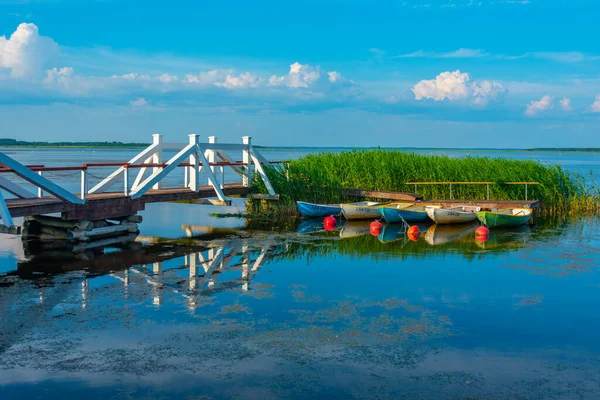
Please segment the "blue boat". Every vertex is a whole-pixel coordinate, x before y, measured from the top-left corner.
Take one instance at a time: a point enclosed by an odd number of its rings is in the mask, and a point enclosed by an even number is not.
[[[299,211],[302,216],[307,217],[323,217],[333,215],[337,215],[341,214],[342,210],[340,204],[332,204],[328,205],[316,204],[299,201],[297,201],[297,206]]]
[[[412,222],[427,221],[429,217],[426,211],[426,207],[422,206],[406,207],[401,207],[389,206],[387,207],[380,207],[379,210],[381,214],[388,223],[399,223],[403,221]]]

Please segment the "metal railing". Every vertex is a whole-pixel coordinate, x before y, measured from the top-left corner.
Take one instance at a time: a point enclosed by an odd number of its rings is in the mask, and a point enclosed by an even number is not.
[[[490,200],[490,185],[496,184],[496,182],[407,182],[404,184],[410,185],[414,185],[415,189],[415,193],[417,193],[417,185],[449,185],[450,200],[454,199],[453,198],[452,185],[486,185],[487,193],[487,200]],[[501,184],[512,185],[524,185],[525,189],[525,200],[528,201],[528,185],[539,185],[539,182],[504,182]]]

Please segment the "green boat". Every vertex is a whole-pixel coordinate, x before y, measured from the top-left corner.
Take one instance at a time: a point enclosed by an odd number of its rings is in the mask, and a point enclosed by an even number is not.
[[[532,216],[532,209],[526,208],[516,208],[512,209],[493,209],[490,211],[485,211],[477,212],[477,217],[487,228],[519,226],[528,223]]]

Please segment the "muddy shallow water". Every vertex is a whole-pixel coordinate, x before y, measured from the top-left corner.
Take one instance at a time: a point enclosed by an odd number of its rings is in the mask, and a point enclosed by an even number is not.
[[[485,244],[476,241],[470,227],[437,229],[425,225],[418,241],[409,241],[399,229],[391,226],[379,237],[371,236],[361,223],[338,227],[334,232],[321,231],[319,224],[299,226],[298,232],[249,232],[240,230],[225,235],[199,236],[178,245],[153,243],[66,258],[23,254],[18,237],[2,236],[0,258],[0,398],[143,398],[148,399],[269,398],[592,399],[600,397],[600,276],[598,272],[600,245],[599,220],[587,220],[565,223],[544,222],[530,228],[493,232]],[[177,236],[182,227],[178,219],[167,228],[164,222],[147,215],[141,231],[147,241],[152,236]],[[202,225],[206,218],[179,205],[173,216]],[[225,228],[235,228],[240,221],[219,221]]]

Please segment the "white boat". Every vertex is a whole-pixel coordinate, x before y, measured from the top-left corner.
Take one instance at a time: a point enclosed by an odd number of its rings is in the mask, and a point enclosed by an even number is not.
[[[480,211],[480,207],[470,206],[458,206],[447,208],[431,207],[427,206],[426,209],[427,215],[437,224],[447,224],[464,223],[476,220],[478,215],[476,213]]]
[[[345,218],[349,220],[364,219],[375,219],[381,217],[379,210],[380,204],[376,202],[371,202],[367,201],[365,202],[353,203],[341,204],[342,213]]]

